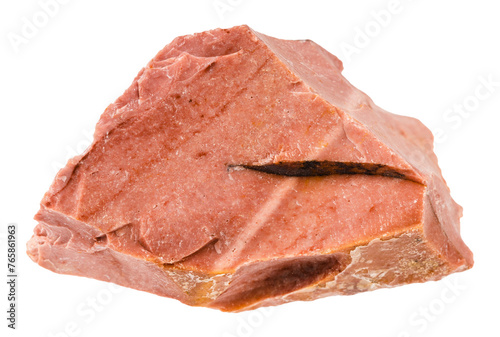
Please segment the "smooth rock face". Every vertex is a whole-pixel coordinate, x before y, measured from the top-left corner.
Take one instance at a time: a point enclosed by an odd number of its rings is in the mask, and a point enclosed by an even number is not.
[[[312,41],[284,41],[257,33],[244,25],[176,38],[142,69],[128,90],[105,111],[97,125],[92,146],[82,155],[71,159],[59,173],[43,200],[35,219],[39,222],[28,245],[28,254],[36,263],[55,272],[90,277],[174,298],[188,304],[206,306],[226,311],[239,311],[296,300],[309,300],[335,294],[351,294],[380,288],[439,279],[451,273],[473,267],[472,254],[458,234],[462,208],[453,201],[433,154],[432,133],[416,119],[391,114],[381,109],[342,76],[342,62]]]

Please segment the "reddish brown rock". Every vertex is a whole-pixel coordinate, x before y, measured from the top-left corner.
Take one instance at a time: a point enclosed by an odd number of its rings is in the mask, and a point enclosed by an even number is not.
[[[452,200],[433,153],[432,133],[416,119],[391,114],[381,109],[342,76],[342,62],[312,41],[283,41],[259,34],[244,25],[176,38],[142,69],[128,90],[105,111],[97,125],[93,144],[83,155],[73,158],[60,172],[42,200],[34,235],[28,244],[28,253],[35,262],[55,272],[91,277],[177,299],[185,303],[231,311],[238,311],[295,300],[309,300],[333,294],[350,294],[379,288],[438,279],[473,266],[472,255],[459,236],[460,207]]]

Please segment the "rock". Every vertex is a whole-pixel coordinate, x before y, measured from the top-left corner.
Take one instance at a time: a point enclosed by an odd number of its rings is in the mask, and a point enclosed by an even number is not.
[[[58,175],[42,200],[34,235],[28,243],[28,254],[36,263],[55,272],[94,278],[176,299],[190,305],[205,306],[226,311],[239,311],[296,300],[309,300],[335,294],[350,294],[411,283],[438,280],[449,274],[473,267],[472,254],[460,238],[459,223],[463,209],[453,201],[437,164],[431,132],[416,119],[395,115],[382,110],[341,75],[342,62],[312,41],[288,41],[267,37],[244,25],[176,38],[151,60],[121,97],[107,108],[99,120],[92,145],[82,155],[71,159]]]

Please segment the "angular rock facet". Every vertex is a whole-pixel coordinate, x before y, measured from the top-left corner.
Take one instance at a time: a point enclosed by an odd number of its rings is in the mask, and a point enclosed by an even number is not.
[[[90,277],[180,300],[191,305],[201,305],[228,311],[238,311],[296,300],[308,300],[335,294],[351,294],[379,288],[438,279],[473,266],[472,254],[459,236],[460,206],[453,202],[433,152],[433,134],[416,119],[387,113],[341,76],[342,62],[312,41],[286,41],[269,37],[242,26],[176,38],[142,69],[128,90],[104,112],[96,128],[93,145],[82,155],[71,159],[59,173],[41,203],[33,238],[28,243],[28,253],[35,262],[55,272]]]

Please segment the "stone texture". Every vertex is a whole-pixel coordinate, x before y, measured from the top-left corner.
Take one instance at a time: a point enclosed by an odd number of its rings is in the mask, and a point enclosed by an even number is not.
[[[459,221],[463,209],[452,200],[433,153],[433,136],[417,119],[395,115],[382,110],[341,75],[342,62],[312,41],[286,41],[265,36],[244,25],[176,38],[151,60],[121,97],[107,108],[97,124],[93,144],[80,156],[74,158],[60,171],[42,201],[34,234],[28,245],[28,255],[40,265],[55,272],[90,277],[174,298],[190,305],[206,306],[226,311],[239,311],[296,300],[308,300],[335,294],[349,294],[410,283],[437,280],[449,274],[473,267],[472,254],[460,238]]]

